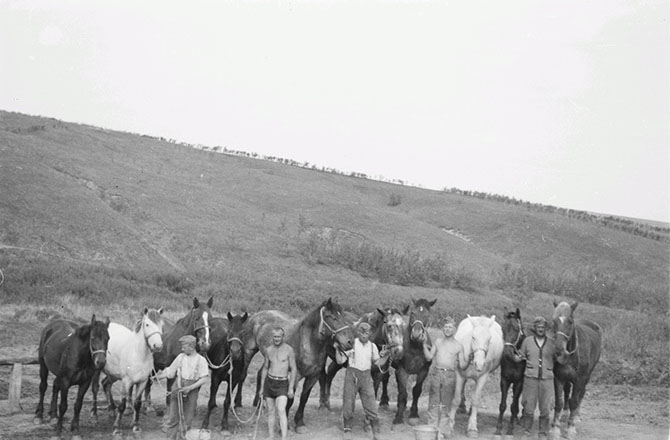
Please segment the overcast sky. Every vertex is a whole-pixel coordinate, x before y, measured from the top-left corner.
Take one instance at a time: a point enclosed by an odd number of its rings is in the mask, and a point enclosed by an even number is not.
[[[561,207],[670,222],[670,37],[668,1],[573,1],[272,1],[10,1],[0,0],[0,109],[52,117],[68,121],[287,158],[333,168],[406,181],[437,189],[448,187],[489,192]]]

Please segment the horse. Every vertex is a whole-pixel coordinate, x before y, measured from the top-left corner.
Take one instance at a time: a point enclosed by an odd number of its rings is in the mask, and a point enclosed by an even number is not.
[[[321,375],[326,363],[327,351],[327,345],[332,343],[333,339],[339,343],[343,350],[351,349],[353,345],[353,333],[351,327],[346,321],[341,306],[330,298],[299,320],[279,311],[273,310],[257,312],[247,321],[244,341],[245,353],[245,366],[249,365],[252,358],[259,350],[264,353],[266,348],[272,344],[272,330],[276,327],[282,327],[285,332],[285,342],[293,348],[296,358],[297,372],[294,388],[294,392],[300,380],[304,378],[299,405],[294,417],[296,432],[304,431],[304,410],[312,388]],[[260,383],[262,370],[259,370],[254,404],[256,407],[260,402]],[[293,403],[293,399],[289,399],[286,408],[287,413]]]
[[[81,440],[79,433],[79,418],[84,396],[89,387],[96,372],[104,368],[107,359],[106,355],[110,336],[108,332],[109,318],[105,322],[97,321],[93,313],[90,323],[81,326],[74,322],[62,319],[53,320],[47,324],[41,333],[38,351],[38,358],[40,369],[39,402],[36,411],[36,421],[41,422],[43,414],[44,395],[47,387],[47,380],[49,372],[54,374],[52,398],[49,413],[50,418],[54,418],[56,414],[56,402],[60,391],[61,399],[58,409],[58,420],[56,426],[56,436],[60,438],[62,430],[64,416],[68,406],[68,391],[71,386],[78,385],[78,392],[74,408],[74,415],[71,422],[72,440]]]
[[[241,386],[242,375],[244,371],[244,346],[242,341],[244,325],[248,318],[248,312],[241,315],[233,315],[229,312],[226,319],[214,318],[211,324],[212,330],[211,334],[212,344],[210,349],[205,356],[210,367],[211,375],[210,396],[207,411],[203,419],[201,428],[207,430],[211,413],[216,406],[216,395],[221,382],[227,382],[226,392],[221,423],[221,432],[228,432],[228,412],[230,407],[232,394],[236,386]]]
[[[554,309],[552,321],[552,330],[555,336],[554,372],[555,406],[552,434],[557,438],[561,432],[560,421],[565,402],[570,411],[567,423],[567,436],[571,439],[576,437],[575,418],[579,416],[580,406],[593,371],[600,358],[602,343],[602,329],[597,323],[584,319],[574,320],[574,311],[578,305],[578,301],[571,304],[564,301],[560,303],[554,302]]]
[[[510,422],[506,434],[512,437],[515,423],[518,422],[519,404],[519,399],[522,393],[526,362],[525,359],[518,362],[513,359],[519,355],[519,350],[526,335],[522,323],[519,308],[514,311],[509,311],[505,307],[502,330],[504,345],[500,365],[500,379],[501,399],[499,407],[499,413],[494,436],[502,436],[502,431],[504,414],[507,407],[506,402],[509,388],[513,387]]]
[[[163,336],[163,345],[162,349],[154,354],[154,370],[159,371],[169,366],[181,352],[181,344],[179,340],[182,336],[191,335],[196,337],[196,349],[200,354],[205,353],[210,349],[211,345],[210,327],[209,323],[212,318],[211,312],[211,308],[213,304],[213,297],[210,297],[208,301],[204,304],[195,297],[193,299],[193,306],[186,315],[173,324],[169,321],[165,319],[167,328]],[[151,389],[151,378],[149,378],[145,390],[145,400],[147,403],[147,412],[152,411],[152,402],[150,393]],[[169,392],[175,379],[167,379],[167,387],[166,406],[169,406]]]
[[[351,323],[355,332],[359,323],[366,322],[371,325],[370,340],[377,345],[378,349],[386,349],[390,350],[392,360],[401,358],[403,354],[403,339],[406,323],[401,312],[395,308],[379,309],[365,314],[360,318],[356,319],[352,313],[345,312],[345,316]],[[329,400],[332,381],[339,370],[346,366],[346,362],[341,365],[334,361],[335,350],[332,344],[328,344],[328,356],[333,361],[319,379],[321,391],[319,408],[330,408]],[[382,393],[379,407],[388,408],[389,401],[387,387],[390,374],[388,368],[384,369],[380,368],[372,368],[371,372],[376,397],[380,383],[382,387]]]
[[[431,343],[431,338],[427,330],[430,317],[430,310],[437,300],[429,301],[425,299],[412,300],[412,305],[404,310],[409,312],[408,324],[404,327],[402,355],[391,361],[391,366],[395,369],[395,373],[398,391],[397,406],[397,411],[392,424],[402,424],[407,403],[407,387],[409,375],[416,374],[416,382],[412,390],[413,400],[410,408],[409,423],[414,424],[418,422],[418,401],[422,391],[422,385],[428,374],[431,362],[426,360],[423,351],[423,342]]]
[[[500,365],[504,345],[503,340],[502,327],[495,321],[495,315],[490,317],[483,316],[473,317],[469,316],[460,322],[454,337],[464,346],[464,356],[472,359],[466,370],[461,370],[459,365],[457,369],[454,402],[463,394],[464,386],[469,378],[475,381],[475,390],[472,398],[470,414],[467,431],[469,437],[478,437],[477,418],[479,405],[482,391],[490,374],[494,372]],[[449,430],[453,431],[455,416],[457,409],[456,405],[452,405],[449,414]]]
[[[106,376],[102,382],[103,387],[108,403],[110,411],[117,410],[115,419],[113,437],[121,436],[120,427],[122,416],[126,408],[126,401],[133,402],[133,391],[135,395],[133,410],[134,414],[132,426],[132,432],[140,432],[139,419],[141,404],[141,397],[152,371],[154,362],[153,353],[161,350],[163,346],[163,341],[162,337],[164,324],[162,316],[163,309],[150,309],[145,307],[140,318],[132,331],[123,325],[115,323],[110,323],[109,328],[110,337],[107,355],[107,361],[103,370]],[[111,393],[111,386],[118,380],[122,381],[123,397],[117,409]],[[93,407],[92,414],[97,417],[97,398],[98,384],[97,377],[93,384]]]

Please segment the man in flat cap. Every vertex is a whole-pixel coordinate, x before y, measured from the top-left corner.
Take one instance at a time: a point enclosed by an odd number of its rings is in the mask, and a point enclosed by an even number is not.
[[[353,421],[353,414],[355,405],[356,393],[360,395],[361,402],[365,412],[366,419],[372,427],[373,439],[377,439],[379,432],[379,422],[377,414],[377,403],[375,399],[371,374],[370,370],[373,365],[378,368],[385,364],[389,360],[390,353],[384,350],[380,353],[376,345],[369,340],[371,327],[367,322],[363,322],[358,325],[357,336],[354,340],[354,345],[352,349],[345,352],[341,351],[338,343],[334,342],[337,363],[342,364],[348,360],[348,366],[345,375],[343,393],[343,414],[344,436],[347,440],[351,438],[351,432]]]
[[[520,349],[521,359],[526,358],[526,366],[522,396],[523,415],[521,421],[525,437],[529,437],[532,427],[535,408],[539,406],[539,430],[538,437],[546,440],[548,429],[550,412],[554,401],[553,369],[554,365],[553,353],[554,349],[553,339],[546,336],[546,318],[537,315],[533,322],[533,335],[524,339]]]
[[[206,359],[196,352],[196,338],[191,335],[184,335],[179,340],[182,352],[175,359],[171,365],[157,374],[156,378],[177,378],[173,386],[170,399],[169,418],[167,425],[167,438],[172,439],[182,439],[185,432],[189,430],[196,412],[199,389],[207,380],[209,376],[209,369]],[[180,406],[181,406],[184,419],[180,431]]]
[[[452,405],[459,402],[454,402],[457,367],[464,371],[469,365],[470,359],[465,357],[464,347],[454,336],[456,332],[456,321],[450,316],[445,318],[442,330],[444,337],[438,337],[431,346],[429,341],[426,337],[423,342],[423,352],[427,361],[432,361],[428,376],[429,390],[429,401],[428,418],[430,423],[437,427],[439,422],[441,433],[448,435],[453,434],[453,425],[447,417]]]

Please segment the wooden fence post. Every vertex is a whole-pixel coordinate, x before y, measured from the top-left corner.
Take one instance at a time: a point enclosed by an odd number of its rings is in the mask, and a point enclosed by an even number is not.
[[[14,363],[11,374],[9,386],[8,397],[9,409],[10,413],[20,412],[22,409],[20,402],[21,392],[22,370],[22,363]]]

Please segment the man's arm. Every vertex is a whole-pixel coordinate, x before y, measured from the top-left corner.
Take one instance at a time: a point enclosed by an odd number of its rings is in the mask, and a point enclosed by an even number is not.
[[[424,356],[427,361],[432,361],[437,349],[436,344],[429,346],[427,340],[424,340],[423,343],[422,348],[423,346],[423,352]]]
[[[289,348],[289,384],[288,397],[293,399],[295,381],[297,374],[297,366],[295,358],[295,354],[293,348],[287,345]]]
[[[262,369],[260,385],[260,392],[262,393],[264,388],[264,384],[268,373],[270,361],[270,357],[269,354],[270,348],[268,348],[265,353],[264,356],[264,361]]]
[[[373,349],[372,347],[373,353],[373,364],[379,368],[385,364],[386,364],[390,357],[390,350],[384,349],[380,352],[378,350],[375,344],[371,342]]]

